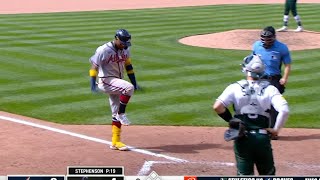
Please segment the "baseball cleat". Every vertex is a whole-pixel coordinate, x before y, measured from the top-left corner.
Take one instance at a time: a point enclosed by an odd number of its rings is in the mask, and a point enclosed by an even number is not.
[[[110,145],[110,149],[115,150],[126,151],[130,150],[129,149],[125,144],[121,142],[118,142],[114,145]]]
[[[287,26],[283,26],[282,28],[277,29],[277,32],[286,32],[288,30]]]
[[[126,125],[127,126],[131,124],[131,123],[127,117],[126,117],[125,113],[121,114],[117,114],[116,118],[119,122],[120,120],[120,122],[122,125]]]
[[[112,117],[112,121],[118,121],[116,117]]]
[[[294,30],[294,32],[302,32],[304,30],[302,26],[298,26],[297,29]]]

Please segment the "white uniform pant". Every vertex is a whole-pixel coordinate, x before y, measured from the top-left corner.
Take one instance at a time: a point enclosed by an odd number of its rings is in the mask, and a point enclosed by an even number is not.
[[[112,114],[113,117],[117,114],[119,109],[120,103],[120,95],[132,96],[134,91],[134,86],[129,82],[125,80],[113,77],[109,77],[107,78],[99,78],[98,88],[102,91],[107,94],[109,94],[109,101]]]

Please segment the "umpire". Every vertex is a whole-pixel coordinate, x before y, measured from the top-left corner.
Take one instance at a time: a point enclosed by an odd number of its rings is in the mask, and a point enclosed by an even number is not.
[[[291,56],[287,45],[281,42],[276,39],[276,32],[273,26],[267,26],[261,31],[260,36],[260,40],[255,42],[253,45],[253,51],[252,53],[260,56],[263,62],[266,66],[265,73],[262,79],[269,80],[271,84],[277,88],[282,95],[285,90],[285,86],[288,80],[289,75],[291,70]],[[270,112],[271,120],[271,126],[273,127],[275,123],[278,112],[272,107]],[[283,76],[282,73],[282,65],[284,65]],[[275,140],[279,137],[274,137]]]
[[[234,142],[234,149],[237,166],[237,175],[254,175],[254,166],[255,164],[260,175],[275,175],[276,169],[275,169],[271,142],[269,135],[277,135],[288,117],[289,111],[288,103],[274,86],[270,85],[268,81],[260,79],[263,74],[264,66],[259,56],[255,55],[250,55],[245,58],[243,62],[243,71],[246,75],[246,80],[242,80],[232,84],[227,87],[214,103],[213,108],[221,118],[228,122],[230,127],[234,127],[234,123],[236,119],[244,124],[246,131],[238,131],[246,134],[244,136],[239,134],[238,138]],[[277,121],[274,128],[269,128],[269,113],[265,112],[273,106],[279,113],[277,117]],[[235,116],[233,117],[227,107],[231,106],[233,105]]]

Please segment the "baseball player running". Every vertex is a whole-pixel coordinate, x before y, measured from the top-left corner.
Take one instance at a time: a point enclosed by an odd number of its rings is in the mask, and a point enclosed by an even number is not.
[[[278,89],[265,80],[260,79],[264,72],[265,67],[259,56],[255,55],[251,55],[244,58],[243,64],[243,71],[246,75],[246,80],[242,80],[232,84],[227,87],[214,103],[213,108],[220,117],[229,123],[230,128],[235,119],[240,120],[245,127],[245,135],[234,140],[234,149],[237,167],[237,175],[254,175],[254,166],[255,164],[260,175],[275,175],[276,170],[274,164],[273,154],[271,144],[270,135],[273,136],[277,135],[288,118],[289,110],[288,103],[280,93]],[[275,125],[275,126],[270,128],[269,112],[272,104],[279,113]],[[235,114],[233,118],[227,107],[232,104],[233,105]]]
[[[130,122],[125,113],[127,105],[130,99],[134,92],[134,90],[139,88],[137,84],[130,57],[130,51],[129,47],[131,46],[131,35],[127,30],[123,29],[118,29],[115,34],[115,39],[102,45],[97,48],[95,53],[90,59],[91,64],[91,68],[89,72],[91,79],[90,83],[92,92],[96,92],[96,78],[98,75],[98,88],[105,93],[109,94],[109,101],[111,109],[112,115],[112,145],[109,147],[114,150],[120,150],[122,151],[129,150],[127,146],[120,141],[121,129],[121,125],[130,125]],[[125,68],[131,83],[123,80],[124,72]]]

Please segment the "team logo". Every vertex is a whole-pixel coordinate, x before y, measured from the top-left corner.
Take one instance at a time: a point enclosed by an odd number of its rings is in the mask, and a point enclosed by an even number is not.
[[[197,180],[197,177],[193,176],[184,176],[184,180]]]

